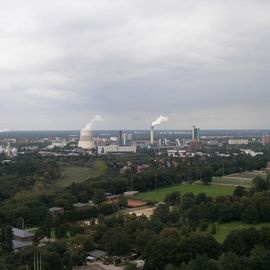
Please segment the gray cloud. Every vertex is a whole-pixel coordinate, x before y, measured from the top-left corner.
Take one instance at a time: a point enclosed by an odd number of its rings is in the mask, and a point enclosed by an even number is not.
[[[89,0],[29,1],[10,0],[1,2],[0,19],[0,109],[1,117],[0,126],[12,129],[79,129],[97,113],[103,116],[104,122],[97,124],[97,128],[148,128],[152,120],[161,114],[171,118],[164,128],[188,128],[194,124],[198,125],[202,128],[270,128],[265,120],[270,111],[269,47],[270,43],[270,1],[232,0],[226,1],[216,0],[170,1],[152,0],[147,1],[115,0],[87,1]]]

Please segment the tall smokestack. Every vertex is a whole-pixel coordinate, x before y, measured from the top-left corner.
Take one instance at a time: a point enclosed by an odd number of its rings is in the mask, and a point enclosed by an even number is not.
[[[154,143],[154,126],[151,126],[150,137],[150,142],[152,146]]]
[[[153,123],[152,121],[151,129],[150,138],[151,136],[150,141],[151,145],[155,144],[154,143],[154,127],[162,124],[163,122],[168,121],[168,118],[163,116],[159,116]]]

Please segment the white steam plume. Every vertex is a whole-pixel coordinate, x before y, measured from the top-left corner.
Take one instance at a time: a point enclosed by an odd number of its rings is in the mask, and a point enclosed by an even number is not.
[[[159,116],[153,123],[152,121],[152,127],[157,126],[163,123],[164,122],[170,120],[168,118],[163,116]]]
[[[95,115],[92,119],[83,129],[84,130],[91,130],[93,125],[95,122],[99,122],[103,121],[102,117],[99,115]]]
[[[2,128],[4,129],[0,129],[0,133],[9,132],[10,130],[6,128]]]

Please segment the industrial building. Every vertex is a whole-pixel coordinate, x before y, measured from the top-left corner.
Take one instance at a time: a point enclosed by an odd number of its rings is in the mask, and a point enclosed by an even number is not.
[[[106,154],[126,153],[136,153],[137,151],[137,146],[135,145],[117,145],[111,144],[113,145],[99,146],[98,147],[98,153],[99,155]]]

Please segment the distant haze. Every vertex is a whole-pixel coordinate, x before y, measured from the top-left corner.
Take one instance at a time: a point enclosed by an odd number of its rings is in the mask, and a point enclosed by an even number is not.
[[[153,120],[160,115],[164,115],[171,120],[162,124],[161,129],[191,129],[193,125],[206,129],[244,129],[269,128],[270,102],[270,0],[236,0],[182,0],[147,0],[90,0],[43,1],[39,0],[12,0],[1,2],[0,17],[0,130],[4,128],[13,130],[40,129],[56,130],[61,129],[80,130],[97,114],[101,115],[104,121],[95,123],[94,129],[148,129]]]

